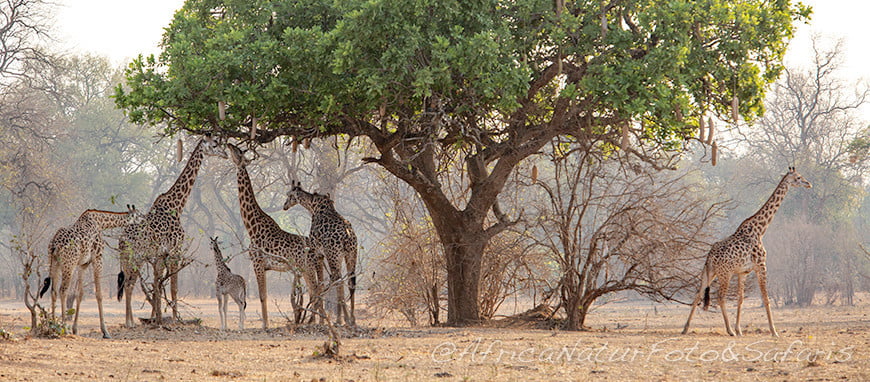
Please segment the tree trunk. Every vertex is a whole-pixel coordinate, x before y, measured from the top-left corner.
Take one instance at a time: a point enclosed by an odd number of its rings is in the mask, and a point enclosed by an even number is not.
[[[455,222],[446,232],[438,231],[445,252],[447,268],[448,296],[448,312],[447,325],[456,326],[475,324],[480,322],[479,295],[479,283],[483,252],[488,240],[482,233],[482,226],[477,229],[456,229],[467,225],[462,222]]]
[[[566,316],[566,320],[564,328],[566,330],[576,331],[582,329],[582,323],[585,318],[585,312],[581,312],[581,309],[579,305],[579,297],[576,292],[570,294],[565,303]]]

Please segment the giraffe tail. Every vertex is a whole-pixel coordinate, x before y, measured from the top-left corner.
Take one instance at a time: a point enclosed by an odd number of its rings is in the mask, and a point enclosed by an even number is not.
[[[245,310],[247,305],[246,298],[247,294],[246,289],[246,284],[244,283],[244,279],[243,279],[241,295],[242,305],[242,310]]]
[[[120,302],[123,296],[124,290],[125,275],[123,271],[120,271],[117,277],[117,290],[118,288],[117,299]]]
[[[51,277],[46,277],[43,282],[43,285],[38,295],[38,298],[42,298],[42,297],[46,292],[49,288],[51,284]]]
[[[703,308],[705,311],[708,310],[710,299],[710,288],[708,285],[705,289],[704,296],[704,303]]]
[[[708,310],[710,303],[710,286],[714,278],[710,271],[711,267],[710,267],[709,263],[705,263],[704,269],[703,269],[701,277],[702,287],[705,287],[704,291],[703,308],[706,312]]]

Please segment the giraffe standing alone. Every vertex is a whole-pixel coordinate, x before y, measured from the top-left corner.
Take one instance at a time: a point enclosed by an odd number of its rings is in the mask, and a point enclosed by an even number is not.
[[[127,225],[119,242],[121,271],[118,276],[118,301],[125,293],[125,323],[127,327],[134,327],[131,303],[131,294],[145,260],[153,263],[154,282],[151,318],[157,322],[162,321],[162,289],[158,285],[166,270],[170,276],[171,305],[174,317],[178,317],[177,306],[177,273],[183,250],[185,235],[180,218],[197,176],[200,167],[205,155],[227,158],[221,144],[208,137],[202,137],[192,152],[185,167],[169,190],[158,196],[141,223]]]
[[[210,238],[217,272],[217,277],[215,285],[222,331],[227,329],[227,319],[228,301],[230,296],[237,303],[239,310],[239,331],[244,329],[246,301],[246,284],[243,277],[233,273],[225,263],[219,246],[218,237]]]
[[[337,212],[329,195],[323,195],[304,191],[299,182],[294,182],[290,191],[287,192],[287,199],[282,207],[285,211],[298,204],[304,207],[311,215],[311,223],[309,236],[316,252],[325,259],[330,271],[331,285],[337,288],[338,303],[337,310],[337,321],[341,320],[343,313],[345,322],[351,326],[355,325],[354,306],[354,298],[356,286],[357,238],[350,223]],[[341,263],[343,259],[347,271],[349,296],[350,302],[350,312],[346,309],[343,283],[336,282],[341,278]]]
[[[228,144],[231,158],[237,169],[237,178],[240,208],[240,214],[251,241],[251,249],[249,253],[257,280],[263,326],[264,330],[269,328],[265,271],[272,270],[282,272],[296,270],[301,272],[306,283],[315,309],[322,311],[320,296],[319,271],[322,267],[322,262],[312,250],[309,238],[289,233],[281,229],[274,219],[264,212],[258,204],[246,167],[248,163],[240,149],[232,144]]]
[[[766,311],[771,335],[779,337],[773,322],[766,284],[767,280],[766,251],[763,246],[762,238],[790,187],[795,186],[811,188],[811,184],[790,167],[769,198],[756,213],[742,222],[734,233],[725,239],[714,244],[708,254],[701,276],[701,286],[692,303],[690,313],[682,333],[686,334],[697,305],[703,295],[704,301],[704,309],[708,309],[710,286],[715,279],[719,280],[718,302],[723,316],[727,333],[733,337],[735,334],[730,325],[725,306],[725,300],[732,275],[737,274],[737,312],[735,321],[736,335],[741,335],[740,321],[741,311],[744,295],[744,283],[746,275],[753,271],[756,273],[762,298]]]
[[[94,280],[95,296],[97,302],[101,329],[103,338],[110,338],[104,320],[101,289],[102,253],[105,243],[101,236],[102,231],[112,228],[121,227],[132,222],[138,215],[134,207],[128,205],[128,212],[114,212],[90,209],[85,211],[72,226],[60,228],[51,239],[48,249],[50,264],[49,277],[45,278],[39,297],[41,298],[55,279],[51,295],[51,313],[54,317],[56,303],[59,297],[62,312],[67,299],[67,294],[74,271],[78,268],[78,277],[75,295],[76,304],[72,332],[77,335],[77,325],[83,292],[83,274],[88,266],[92,267]],[[66,319],[66,314],[61,313],[63,323]]]

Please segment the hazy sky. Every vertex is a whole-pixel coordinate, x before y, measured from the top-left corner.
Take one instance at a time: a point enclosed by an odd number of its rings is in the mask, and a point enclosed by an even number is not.
[[[140,53],[156,53],[158,43],[175,10],[181,7],[183,0],[60,0],[57,33],[65,50],[96,53],[108,56],[119,65]],[[800,25],[787,57],[788,65],[809,65],[808,39],[811,34],[816,33],[831,39],[842,38],[845,44],[845,60],[843,66],[843,76],[856,79],[861,78],[870,79],[870,50],[867,46],[870,39],[867,16],[870,12],[870,0],[804,0],[805,4],[811,5],[815,9],[811,25]]]
[[[69,52],[75,51],[93,53],[107,56],[119,65],[141,53],[158,53],[157,45],[163,33],[163,29],[168,26],[175,11],[183,5],[184,0],[59,0],[55,34],[61,42],[62,50]]]

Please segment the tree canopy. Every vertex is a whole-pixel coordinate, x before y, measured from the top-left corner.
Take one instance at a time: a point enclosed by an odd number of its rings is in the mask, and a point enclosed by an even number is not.
[[[478,320],[477,295],[481,256],[488,240],[515,222],[499,209],[497,197],[514,167],[558,135],[570,135],[612,150],[617,148],[653,164],[662,152],[680,148],[697,130],[698,121],[710,116],[732,119],[732,107],[750,121],[761,113],[765,86],[776,78],[795,21],[807,18],[810,9],[791,1],[653,0],[600,1],[398,0],[342,1],[188,0],[166,30],[160,56],[138,57],[126,71],[127,82],[116,89],[116,102],[134,122],[164,126],[166,134],[182,130],[238,138],[254,145],[289,136],[296,140],[335,134],[367,137],[380,155],[370,159],[413,187],[424,202],[445,249],[449,277],[448,322],[455,324]],[[462,183],[446,182],[451,163],[464,164]],[[465,190],[457,200],[450,197],[449,188]]]

